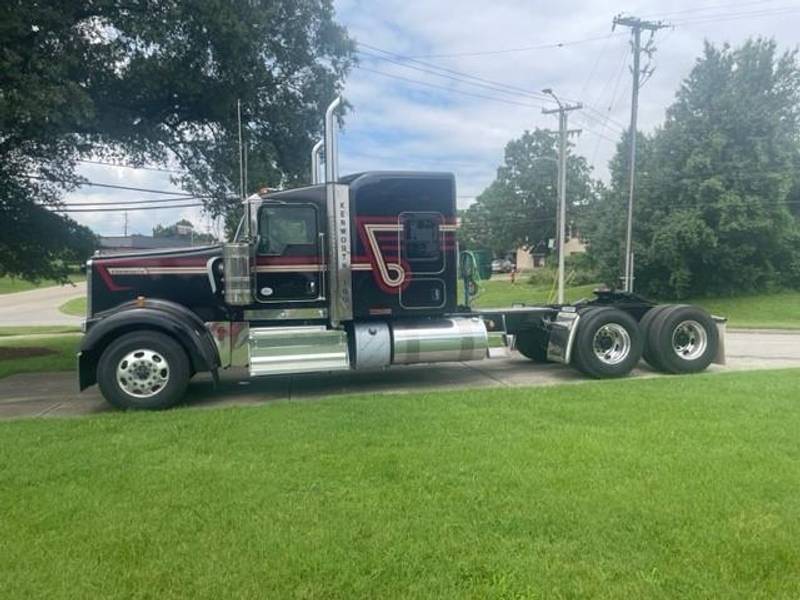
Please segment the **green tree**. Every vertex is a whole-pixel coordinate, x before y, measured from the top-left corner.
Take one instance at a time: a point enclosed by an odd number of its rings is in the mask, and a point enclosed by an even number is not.
[[[680,297],[701,293],[730,293],[782,285],[800,285],[800,232],[791,199],[798,189],[798,157],[800,134],[800,68],[795,51],[779,54],[774,41],[757,39],[737,47],[705,45],[704,53],[678,91],[675,103],[668,109],[666,123],[651,136],[641,137],[638,167],[634,239],[637,290],[661,297]],[[620,272],[627,182],[627,140],[623,140],[611,165],[612,179],[609,193],[596,211],[590,236],[592,254],[608,275]]]
[[[476,201],[463,213],[459,239],[466,248],[489,248],[497,255],[511,251],[522,245],[536,245],[556,236],[555,218],[557,207],[557,136],[537,128],[534,132],[526,131],[520,138],[510,141],[505,148],[504,164],[498,168],[495,180],[477,197]],[[580,220],[579,214],[595,197],[598,187],[591,177],[591,169],[584,158],[570,153],[567,159],[567,194],[569,219],[572,223]]]
[[[323,109],[339,89],[353,61],[353,44],[342,27],[335,22],[331,0],[250,0],[246,2],[160,0],[65,0],[61,2],[6,1],[0,7],[0,208],[0,270],[27,276],[58,276],[44,263],[33,265],[33,257],[22,257],[5,242],[14,228],[36,241],[38,234],[30,204],[53,205],[81,180],[75,174],[76,161],[87,156],[125,159],[133,164],[177,162],[188,173],[177,180],[184,189],[203,195],[208,208],[214,216],[240,208],[231,198],[238,190],[238,163],[236,101],[241,98],[248,149],[249,171],[248,189],[293,185],[308,178],[308,150],[320,133]],[[68,220],[55,217],[62,224],[64,232],[72,226]]]

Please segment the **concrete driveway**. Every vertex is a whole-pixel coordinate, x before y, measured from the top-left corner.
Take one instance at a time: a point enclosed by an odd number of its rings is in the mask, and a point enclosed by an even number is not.
[[[37,326],[72,325],[79,326],[84,318],[69,315],[59,312],[58,308],[70,299],[86,295],[86,282],[80,282],[73,286],[69,285],[41,288],[28,291],[0,295],[0,326]]]
[[[299,401],[345,394],[373,394],[471,388],[534,386],[585,382],[586,378],[571,368],[555,364],[537,365],[515,354],[508,359],[495,359],[478,362],[404,366],[376,372],[350,372],[274,377],[250,380],[242,369],[224,372],[219,388],[214,389],[209,377],[199,376],[192,380],[187,397],[187,405],[198,408],[243,405],[258,405],[277,400]],[[75,375],[70,373],[16,375],[0,380],[0,418],[71,416],[111,411],[94,386],[82,394],[77,393]],[[727,335],[728,365],[710,367],[711,373],[738,370],[800,367],[800,332],[755,332],[733,331]],[[643,363],[633,372],[636,377],[660,377]]]

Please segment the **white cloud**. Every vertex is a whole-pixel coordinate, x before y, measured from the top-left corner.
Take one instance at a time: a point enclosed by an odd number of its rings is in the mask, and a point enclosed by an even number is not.
[[[571,115],[571,126],[584,128],[576,149],[590,160],[599,176],[607,177],[607,166],[620,132],[630,119],[630,52],[626,33],[611,36],[611,22],[621,5],[607,1],[558,3],[521,1],[494,2],[489,5],[480,0],[413,2],[394,0],[376,3],[354,0],[337,1],[338,17],[359,41],[403,55],[415,56],[487,51],[597,38],[584,43],[517,53],[425,59],[420,60],[534,92],[549,86],[562,96],[583,101],[588,108]],[[373,167],[378,161],[362,157],[375,153],[384,168],[403,168],[416,157],[420,168],[433,159],[436,168],[455,171],[463,194],[476,194],[492,180],[507,141],[536,126],[555,128],[555,118],[542,115],[539,109],[513,106],[404,82],[355,69],[344,91],[356,110],[348,117],[340,164],[353,170]],[[624,6],[629,14],[676,21],[676,29],[660,31],[656,38],[655,75],[641,90],[639,128],[649,131],[661,123],[678,87],[701,52],[704,40],[737,44],[749,36],[772,36],[786,49],[796,44],[795,32],[800,21],[800,11],[767,14],[789,4],[779,0],[758,3],[739,0],[704,5],[683,0],[666,4],[652,0]],[[476,94],[502,96],[499,92],[481,89],[364,56],[361,63],[368,68]],[[532,98],[514,97],[516,101],[541,104]],[[440,98],[440,104],[432,107],[430,98]]]
[[[571,115],[570,125],[585,129],[576,149],[590,160],[598,174],[604,177],[620,131],[629,121],[630,82],[628,35],[610,35],[612,18],[622,7],[607,0],[552,3],[541,0],[500,0],[488,4],[482,0],[435,0],[411,2],[407,0],[337,0],[337,17],[359,41],[403,55],[451,54],[524,47],[597,38],[583,43],[516,53],[421,59],[441,66],[535,92],[549,86],[564,97],[587,102],[587,109]],[[356,69],[347,82],[344,94],[355,109],[347,118],[340,145],[341,173],[373,169],[447,170],[456,173],[460,196],[475,196],[491,181],[502,158],[504,145],[527,129],[556,126],[556,118],[540,114],[541,100],[522,96],[511,96],[364,57],[361,63],[367,68],[444,87],[444,91]],[[749,36],[772,36],[786,49],[795,45],[800,12],[767,13],[793,4],[784,0],[755,3],[751,0],[723,0],[704,5],[690,0],[645,0],[621,6],[631,15],[676,21],[678,28],[658,32],[655,75],[643,88],[640,100],[640,128],[650,130],[661,123],[679,85],[703,49],[703,41],[740,43]],[[89,179],[139,187],[173,190],[166,174],[91,165],[82,171]],[[129,212],[129,230],[148,234],[156,223],[172,223],[184,216],[205,228],[206,222],[198,209]],[[124,218],[121,212],[72,215],[104,234],[121,233]],[[68,197],[68,201],[106,201],[150,197],[142,193],[84,188]],[[463,95],[454,90],[526,103],[533,106],[519,106]]]

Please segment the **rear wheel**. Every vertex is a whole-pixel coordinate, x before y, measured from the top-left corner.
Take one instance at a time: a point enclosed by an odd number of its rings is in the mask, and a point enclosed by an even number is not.
[[[515,347],[522,355],[531,360],[537,362],[547,362],[547,353],[548,335],[545,331],[538,329],[529,329],[531,330],[520,331],[517,335],[515,341]]]
[[[639,322],[639,327],[641,332],[644,337],[643,356],[647,363],[656,369],[664,369],[657,363],[657,353],[654,346],[651,342],[653,338],[651,334],[655,319],[666,310],[671,308],[673,305],[664,304],[656,306],[648,311]]]
[[[696,306],[679,305],[673,306],[659,314],[652,324],[648,344],[655,354],[655,362],[660,370],[670,373],[694,373],[706,369],[717,354],[719,339],[717,329],[713,319],[706,311]]]
[[[112,342],[104,351],[98,364],[97,379],[102,393],[108,402],[121,409],[163,409],[175,405],[183,396],[190,377],[189,361],[183,348],[172,338],[162,333],[151,331],[131,332]]]
[[[643,349],[643,340],[638,324],[635,319],[623,311],[608,306],[584,313],[579,321],[572,358],[577,368],[589,376],[597,378],[612,378],[627,375],[636,365],[641,357]]]

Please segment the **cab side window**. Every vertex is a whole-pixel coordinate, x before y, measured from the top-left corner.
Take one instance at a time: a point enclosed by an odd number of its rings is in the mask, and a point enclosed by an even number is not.
[[[290,254],[294,252],[304,254],[311,250],[316,250],[317,238],[317,218],[315,209],[311,206],[277,205],[279,206],[263,206],[259,212],[259,238],[258,251],[259,255],[276,256]]]

